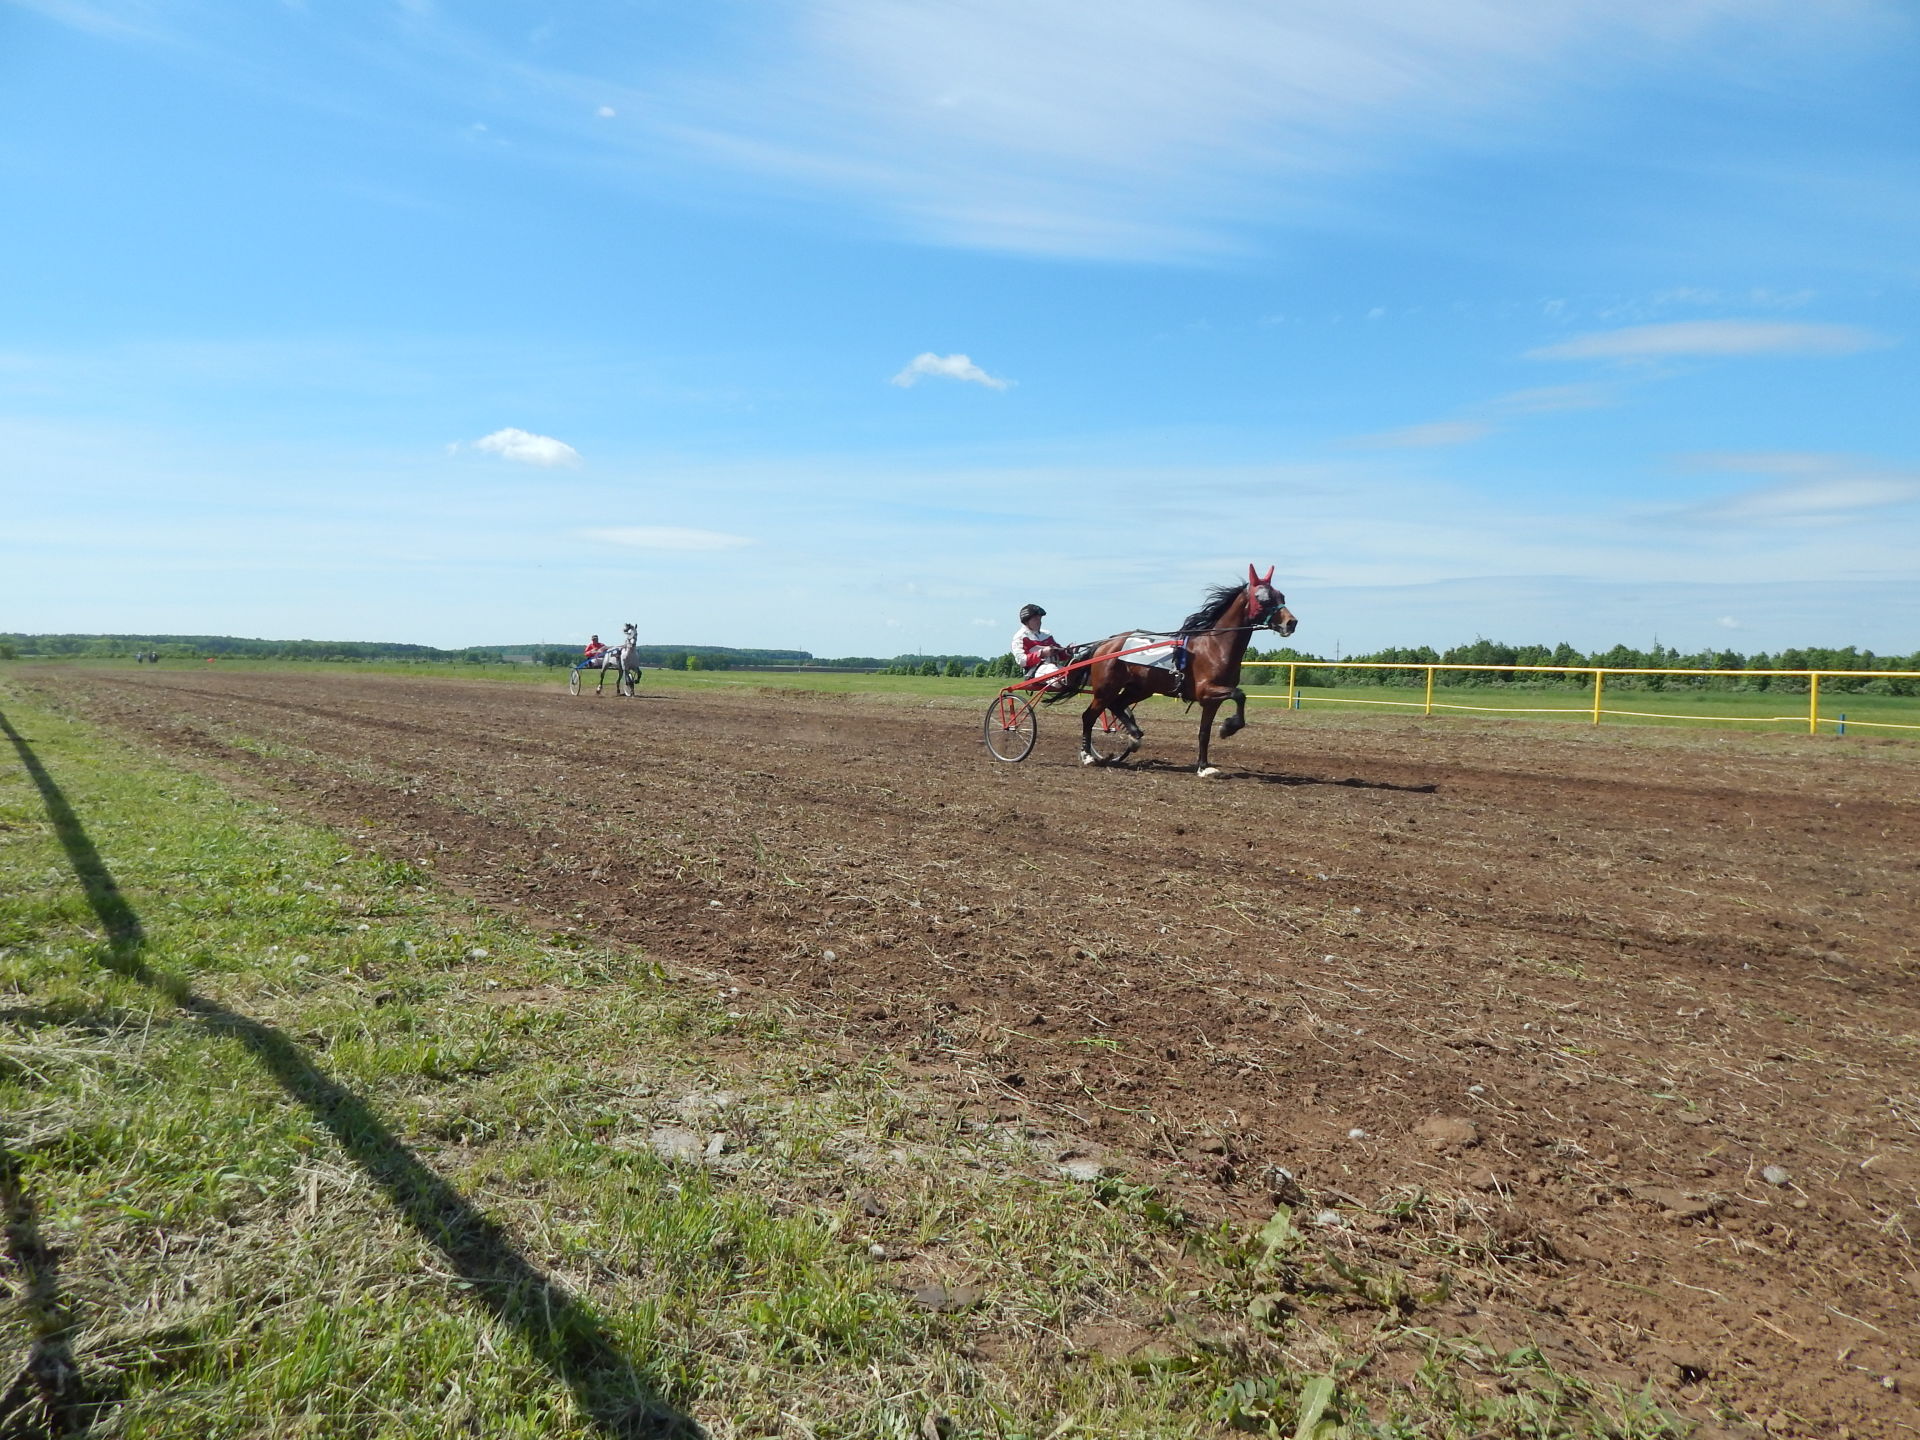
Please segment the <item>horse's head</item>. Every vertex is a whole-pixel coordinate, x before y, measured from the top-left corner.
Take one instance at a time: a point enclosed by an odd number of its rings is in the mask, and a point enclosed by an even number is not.
[[[1250,563],[1248,573],[1248,624],[1253,627],[1268,626],[1283,637],[1293,634],[1297,624],[1296,618],[1286,606],[1284,595],[1271,585],[1275,569],[1271,565],[1263,578]]]

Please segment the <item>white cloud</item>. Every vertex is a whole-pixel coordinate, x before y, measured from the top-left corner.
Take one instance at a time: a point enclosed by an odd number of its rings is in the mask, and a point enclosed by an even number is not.
[[[572,446],[552,437],[535,434],[516,428],[504,428],[473,442],[473,448],[500,456],[505,459],[543,467],[579,465],[582,457]]]
[[[1361,437],[1356,443],[1363,445],[1390,448],[1437,448],[1471,443],[1491,433],[1494,427],[1482,422],[1467,420],[1448,420],[1415,425]]]
[[[746,547],[756,542],[747,537],[700,529],[662,526],[630,526],[587,529],[580,532],[586,538],[629,548],[660,551],[701,552],[723,551]]]
[[[1724,629],[1735,630],[1743,628],[1742,622],[1733,616],[1722,616],[1716,621],[1717,625]]]
[[[889,382],[903,388],[911,387],[924,377],[945,378],[978,384],[997,390],[1005,390],[1012,382],[989,375],[964,354],[940,356],[924,351],[911,361]]]
[[[595,114],[597,118],[606,119],[611,119],[616,117],[618,113],[614,107],[603,104],[596,109]]]
[[[1240,248],[1237,232],[1305,199],[1327,176],[1375,168],[1414,149],[1472,140],[1522,105],[1548,103],[1634,69],[1656,67],[1729,34],[1787,49],[1813,20],[1785,0],[1458,0],[1190,0],[1179,4],[1110,6],[1087,0],[953,0],[911,6],[892,0],[813,0],[783,7],[791,24],[744,75],[704,76],[681,87],[687,129],[727,163],[870,199],[941,241],[1047,253],[1124,254],[1214,253]]]
[[[1802,324],[1745,320],[1719,320],[1643,325],[1586,334],[1527,352],[1529,359],[1653,359],[1683,357],[1778,355],[1830,355],[1849,354],[1890,344],[1888,339],[1862,327],[1833,324]]]
[[[1896,469],[1854,457],[1802,452],[1758,452],[1691,456],[1691,467],[1770,477],[1768,482],[1697,506],[1688,513],[1705,520],[1739,524],[1833,524],[1920,500],[1920,471]]]

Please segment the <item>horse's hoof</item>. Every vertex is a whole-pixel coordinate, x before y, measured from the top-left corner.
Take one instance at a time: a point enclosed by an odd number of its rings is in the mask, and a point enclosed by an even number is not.
[[[1211,766],[1207,766],[1202,768],[1198,769],[1197,774],[1199,778],[1213,778],[1223,774],[1219,768]]]
[[[1099,758],[1093,754],[1083,752],[1080,758],[1080,762],[1084,765],[1096,765],[1100,763]]]

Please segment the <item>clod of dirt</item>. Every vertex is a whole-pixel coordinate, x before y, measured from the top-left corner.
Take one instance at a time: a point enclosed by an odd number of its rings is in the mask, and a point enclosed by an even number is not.
[[[1684,1221],[1694,1221],[1711,1217],[1719,1207],[1717,1200],[1692,1195],[1670,1187],[1651,1185],[1637,1185],[1630,1188],[1634,1197],[1659,1206],[1668,1218]]]
[[[1178,1358],[1182,1351],[1178,1346],[1137,1326],[1118,1322],[1081,1327],[1071,1335],[1070,1354],[1097,1355],[1107,1360],[1134,1365],[1146,1365]]]
[[[1705,1357],[1698,1352],[1690,1349],[1670,1347],[1661,1352],[1673,1370],[1677,1383],[1684,1386],[1701,1382],[1711,1377],[1711,1366]]]
[[[1277,1203],[1300,1204],[1306,1199],[1305,1194],[1291,1170],[1274,1164],[1266,1170],[1266,1186],[1272,1200]]]
[[[1090,1158],[1067,1160],[1059,1165],[1060,1171],[1070,1179],[1083,1182],[1094,1182],[1102,1178],[1106,1172],[1106,1167],[1098,1161]]]
[[[710,1136],[706,1143],[703,1153],[703,1158],[710,1160],[717,1159],[726,1153],[729,1147],[729,1138],[726,1132],[718,1132]]]
[[[1481,1168],[1468,1176],[1466,1182],[1471,1188],[1485,1192],[1497,1191],[1501,1185],[1500,1177],[1491,1169]]]
[[[870,1218],[883,1218],[889,1213],[888,1208],[885,1204],[872,1195],[861,1195],[855,1203],[857,1208],[863,1216]]]
[[[705,1116],[724,1110],[737,1103],[741,1097],[736,1092],[721,1090],[719,1091],[690,1093],[674,1103],[673,1109],[683,1119],[694,1123]]]
[[[707,1142],[694,1132],[683,1127],[669,1126],[654,1130],[648,1137],[647,1146],[662,1158],[674,1161],[695,1161],[702,1158]]]
[[[935,1283],[911,1291],[911,1300],[918,1306],[939,1313],[961,1313],[977,1307],[983,1298],[984,1293],[981,1287],[969,1285],[949,1286]]]
[[[1786,1169],[1777,1165],[1770,1165],[1763,1168],[1760,1175],[1766,1183],[1776,1186],[1785,1186],[1791,1181],[1791,1175]]]
[[[1481,1138],[1478,1127],[1471,1121],[1460,1117],[1435,1115],[1421,1121],[1416,1128],[1416,1133],[1429,1144],[1441,1149],[1465,1149],[1477,1144]]]

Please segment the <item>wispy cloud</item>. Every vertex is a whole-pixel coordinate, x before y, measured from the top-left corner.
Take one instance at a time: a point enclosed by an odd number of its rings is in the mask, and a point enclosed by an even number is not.
[[[1619,403],[1619,390],[1614,386],[1602,384],[1572,384],[1517,390],[1501,395],[1479,407],[1485,413],[1504,416],[1530,415],[1605,408]]]
[[[739,549],[756,543],[748,537],[701,529],[665,526],[628,526],[586,529],[580,532],[585,538],[628,548],[659,551],[708,552]]]
[[[1367,169],[1411,143],[1442,144],[1468,136],[1493,116],[1614,70],[1650,63],[1736,20],[1747,33],[1758,23],[1752,7],[1721,0],[1562,0],[1517,9],[1498,0],[1360,0],[1275,6],[1267,0],[1193,0],[1178,6],[1101,7],[1013,0],[960,0],[906,7],[893,0],[832,0],[799,8],[791,41],[752,83],[758,100],[712,122],[714,137],[758,145],[762,164],[813,183],[832,175],[942,239],[1015,249],[1106,254],[1228,247],[1250,215],[1339,173]],[[1765,3],[1769,17],[1791,13],[1785,5]]]
[[[413,1],[370,9],[353,42],[418,89],[512,113],[519,126],[604,161],[612,144],[650,171],[671,153],[701,161],[705,186],[723,169],[748,176],[755,192],[832,193],[889,216],[897,226],[939,242],[1034,253],[1155,258],[1244,252],[1252,231],[1328,203],[1330,183],[1408,163],[1409,154],[1483,142],[1505,126],[1537,137],[1559,114],[1578,113],[1584,93],[1697,56],[1718,62],[1732,39],[1757,64],[1859,36],[1896,0],[1552,0],[1517,8],[1506,0],[1185,0],[1181,5],[1100,7],[1082,0],[951,0],[912,6],[893,0],[766,0],[751,28],[713,22],[693,45],[675,43],[643,19],[600,18],[591,49],[529,54],[522,33],[449,6]],[[132,0],[14,0],[75,25],[102,29],[163,12],[181,35],[192,29],[185,8]],[[633,124],[594,124],[613,108]]]
[[[579,464],[582,458],[574,447],[553,437],[535,434],[516,428],[504,428],[472,442],[473,448],[505,459],[542,467],[570,466]]]
[[[890,383],[903,388],[910,388],[923,378],[934,377],[979,384],[995,390],[1005,390],[1013,382],[990,375],[964,354],[942,356],[923,351],[892,377]]]
[[[1790,355],[1845,355],[1892,344],[1888,338],[1861,327],[1835,324],[1803,324],[1746,320],[1710,320],[1635,326],[1586,334],[1526,352],[1529,358],[1566,360],[1589,359],[1655,360],[1667,358]]]
[[[1439,448],[1469,444],[1481,440],[1503,427],[1500,423],[1518,417],[1599,408],[1619,403],[1619,388],[1605,384],[1575,384],[1517,390],[1466,408],[1463,416],[1408,426],[1356,437],[1350,444],[1368,448]]]
[[[1738,524],[1831,524],[1856,519],[1920,500],[1920,470],[1890,467],[1858,457],[1802,452],[1756,452],[1689,456],[1689,467],[1768,477],[1768,482],[1695,506],[1688,513],[1704,520]]]
[[[1468,420],[1446,420],[1409,426],[1359,437],[1354,443],[1364,446],[1386,448],[1437,448],[1467,444],[1483,438],[1495,428],[1483,422]]]

